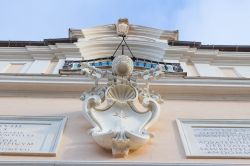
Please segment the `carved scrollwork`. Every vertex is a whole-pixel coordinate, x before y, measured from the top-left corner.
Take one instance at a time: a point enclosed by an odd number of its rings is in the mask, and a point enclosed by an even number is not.
[[[139,102],[138,98],[137,89],[129,85],[118,84],[110,86],[106,89],[105,98],[108,98],[114,102],[104,109],[100,110],[96,108],[104,103],[100,96],[96,95],[89,96],[85,101],[83,105],[84,115],[94,127],[90,133],[96,142],[101,146],[107,149],[111,149],[114,156],[119,157],[123,157],[128,155],[129,150],[135,150],[142,146],[150,139],[152,135],[147,130],[157,119],[160,113],[160,109],[158,103],[152,98],[147,97],[143,99],[142,104],[147,110],[146,112],[140,112],[134,105]]]

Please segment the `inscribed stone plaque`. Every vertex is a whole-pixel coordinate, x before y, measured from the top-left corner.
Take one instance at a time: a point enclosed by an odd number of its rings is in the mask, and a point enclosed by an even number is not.
[[[250,120],[205,120],[183,119],[178,119],[177,123],[180,135],[184,146],[185,152],[187,157],[194,158],[250,158]]]
[[[0,116],[0,155],[39,155],[56,156],[56,151],[60,141],[66,120],[66,117],[37,117],[27,116],[23,117],[17,116]]]

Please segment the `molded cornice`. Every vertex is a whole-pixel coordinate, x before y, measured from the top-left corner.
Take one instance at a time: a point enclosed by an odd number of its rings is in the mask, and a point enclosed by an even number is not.
[[[53,59],[58,59],[62,58],[62,55],[65,59],[68,56],[72,57],[72,56],[77,58],[81,57],[81,55],[79,51],[79,48],[73,43],[59,43],[55,45],[43,46],[35,46],[15,47],[0,47],[0,60],[25,60],[44,59],[50,60]]]
[[[190,61],[197,63],[215,64],[222,65],[249,65],[250,63],[250,52],[225,52],[217,50],[205,49],[190,48],[187,46],[170,46],[166,48],[164,57],[167,59],[176,59],[187,62]]]
[[[213,77],[188,77],[184,78],[180,77],[172,77],[174,76],[152,82],[150,89],[160,93],[165,99],[186,100],[227,100],[250,101],[250,79],[219,78]],[[28,74],[18,75],[2,74],[0,77],[0,96],[16,96],[57,97],[79,97],[82,92],[90,89],[93,85],[93,81],[83,76],[70,76],[48,75],[38,75]],[[106,84],[106,80],[101,80],[99,84]],[[143,82],[139,82],[140,85],[143,85]]]

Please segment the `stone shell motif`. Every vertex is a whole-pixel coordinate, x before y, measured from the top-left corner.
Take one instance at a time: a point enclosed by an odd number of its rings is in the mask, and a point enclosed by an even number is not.
[[[106,92],[106,96],[108,100],[109,99],[117,101],[121,103],[128,102],[126,101],[131,101],[137,98],[138,96],[138,94],[135,88],[129,85],[123,84],[119,84],[117,85],[113,85],[108,88]]]

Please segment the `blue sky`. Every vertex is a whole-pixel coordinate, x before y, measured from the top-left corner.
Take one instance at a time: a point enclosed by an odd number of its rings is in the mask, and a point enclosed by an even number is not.
[[[178,29],[180,34],[180,40],[195,41],[200,41],[205,44],[246,44],[250,45],[250,35],[248,34],[250,30],[250,0],[0,0],[0,40],[42,40],[46,38],[62,38],[68,36],[68,28],[84,28],[107,24],[116,23],[117,19],[123,17],[129,18],[130,23],[134,24],[147,26],[169,30],[174,30]]]

